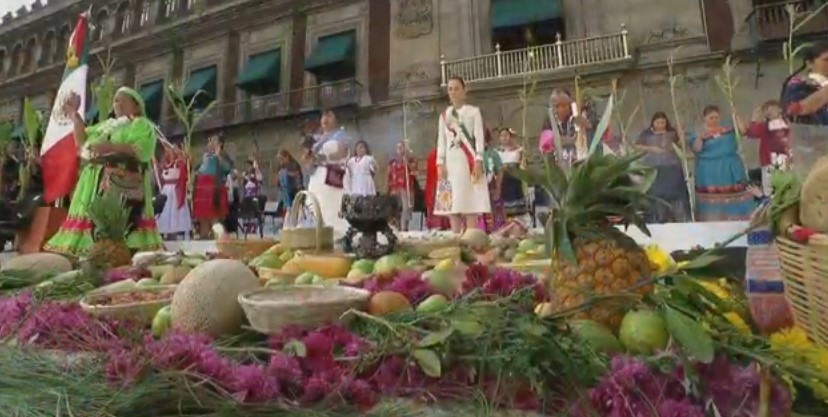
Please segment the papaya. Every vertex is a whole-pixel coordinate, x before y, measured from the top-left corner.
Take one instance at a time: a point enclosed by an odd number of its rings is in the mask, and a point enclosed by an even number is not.
[[[343,255],[331,254],[297,254],[293,259],[301,272],[309,272],[320,276],[327,279],[340,278],[346,277],[350,271],[353,263],[352,259]]]

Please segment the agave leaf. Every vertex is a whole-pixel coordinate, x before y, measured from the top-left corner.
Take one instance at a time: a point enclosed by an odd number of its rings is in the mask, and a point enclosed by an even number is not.
[[[645,170],[644,175],[640,179],[638,185],[636,186],[642,193],[646,193],[654,183],[656,179],[657,175],[657,171],[654,169]]]
[[[14,128],[13,122],[6,120],[0,122],[0,152],[4,152],[6,148],[5,145],[11,142],[11,139]]]
[[[599,147],[603,143],[602,139],[610,124],[613,112],[614,104],[614,97],[610,95],[604,112],[597,127],[594,132],[591,145],[588,153],[588,157],[596,152]]]

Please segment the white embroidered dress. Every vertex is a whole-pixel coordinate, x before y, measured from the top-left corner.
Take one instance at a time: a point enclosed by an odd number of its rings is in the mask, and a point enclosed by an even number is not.
[[[482,163],[485,149],[484,129],[481,112],[476,106],[464,105],[454,112],[454,108],[450,106],[440,116],[438,128],[437,164],[445,166],[447,173],[447,182],[438,183],[434,214],[439,215],[469,215],[491,213],[491,208],[488,187],[485,176],[481,175],[480,179],[473,181],[466,153],[463,147],[472,153],[475,161]],[[475,140],[471,141],[465,136],[463,127]]]
[[[344,188],[333,187],[326,184],[327,164],[344,166],[348,158],[336,158],[337,153],[344,147],[348,147],[348,139],[344,131],[339,130],[319,139],[313,150],[317,157],[325,163],[315,169],[308,182],[308,190],[319,201],[321,214],[325,225],[334,228],[334,238],[341,238],[349,228],[349,223],[339,215],[343,196],[345,192]],[[343,179],[343,185],[347,185],[350,180],[347,171]]]
[[[377,193],[374,179],[374,175],[377,169],[377,164],[374,158],[370,155],[365,155],[361,157],[357,156],[349,158],[347,162],[347,170],[349,179],[347,186],[346,192],[352,195],[376,195]]]
[[[186,169],[183,163],[175,163],[164,168],[161,173],[161,177],[162,185],[160,190],[161,194],[166,195],[166,201],[162,212],[158,215],[157,222],[158,231],[162,234],[190,233],[193,224],[188,204],[181,205],[178,196],[179,179],[182,174],[182,170]]]

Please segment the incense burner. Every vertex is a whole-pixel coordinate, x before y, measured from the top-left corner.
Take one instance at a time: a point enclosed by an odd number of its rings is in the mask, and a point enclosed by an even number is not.
[[[389,225],[389,220],[396,217],[400,214],[401,209],[399,200],[395,196],[381,195],[366,196],[354,195],[344,195],[339,215],[347,220],[350,226],[342,241],[344,252],[354,253],[361,258],[375,259],[393,252],[398,239]],[[386,237],[387,243],[381,244],[377,238],[380,233]],[[360,239],[356,240],[358,234]]]

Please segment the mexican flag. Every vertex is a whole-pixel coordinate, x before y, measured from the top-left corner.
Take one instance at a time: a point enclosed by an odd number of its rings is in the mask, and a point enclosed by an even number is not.
[[[64,103],[73,94],[80,96],[80,113],[84,116],[87,102],[88,52],[87,35],[89,30],[87,13],[82,13],[79,18],[69,40],[66,55],[66,65],[63,79],[55,99],[44,137],[40,154],[41,158],[44,187],[44,199],[50,203],[71,193],[77,180],[79,167],[78,152],[79,144],[76,143],[73,125],[69,117],[64,111]]]

